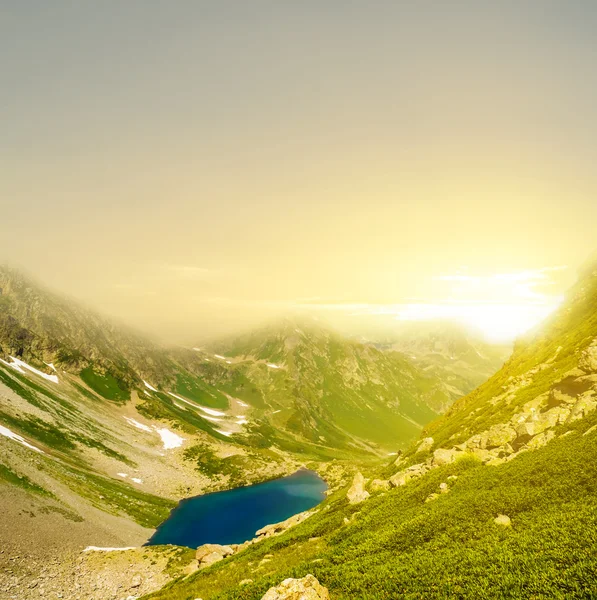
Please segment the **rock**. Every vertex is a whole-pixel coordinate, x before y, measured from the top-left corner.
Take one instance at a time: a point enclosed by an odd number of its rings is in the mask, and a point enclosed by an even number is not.
[[[440,466],[452,463],[456,458],[458,451],[439,448],[434,451],[433,456],[433,466]]]
[[[386,491],[390,489],[392,484],[387,480],[374,479],[371,483],[369,487],[371,492]]]
[[[501,526],[507,527],[511,527],[511,520],[507,515],[499,514],[498,515],[494,520],[494,523]]]
[[[430,468],[424,463],[419,463],[408,467],[405,471],[409,473],[414,477],[419,477],[425,474]]]
[[[406,471],[401,471],[390,477],[390,484],[394,487],[400,487],[404,485],[413,478],[413,474]]]
[[[532,438],[527,444],[527,449],[534,450],[544,446],[555,437],[555,433],[551,430],[542,433]]]
[[[535,427],[533,422],[524,422],[517,425],[515,429],[517,437],[532,436],[536,434]]]
[[[440,493],[443,494],[448,493],[450,490],[447,483],[443,482],[444,483],[441,483],[439,487],[440,489]]]
[[[433,446],[434,442],[434,440],[432,437],[428,437],[423,439],[421,443],[419,445],[416,451],[417,453],[430,451]]]
[[[427,497],[425,501],[425,503],[431,502],[431,501],[435,500],[440,497],[440,494],[436,493],[433,493]]]
[[[352,485],[348,491],[347,498],[350,504],[357,504],[367,499],[370,495],[364,488],[365,484],[365,480],[362,474],[359,471],[354,477]]]
[[[583,394],[572,408],[570,412],[569,421],[572,422],[580,419],[586,416],[597,408],[597,402],[594,397],[590,394]]]
[[[225,546],[217,544],[205,544],[196,549],[196,558],[200,564],[200,566],[207,566],[219,561],[233,554],[234,550],[229,546]]]
[[[251,583],[254,581],[251,579],[244,579],[240,581],[239,585],[243,586]]]
[[[284,521],[266,526],[256,532],[256,536],[261,539],[277,535],[300,523],[317,512],[318,511],[305,511],[305,512],[294,515]],[[240,546],[244,549],[246,542]]]
[[[590,373],[597,372],[597,339],[595,339],[590,346],[583,351],[579,360],[578,366],[585,372]]]
[[[597,425],[591,426],[588,430],[583,433],[583,436],[586,436],[591,434],[597,430]]]
[[[301,579],[286,579],[278,586],[270,589],[262,598],[262,600],[330,600],[330,596],[327,588],[323,587],[314,576],[310,574]]]
[[[516,439],[517,435],[517,431],[508,425],[498,424],[491,427],[486,433],[484,447],[488,449],[499,447],[510,443]]]
[[[131,581],[130,588],[135,588],[140,587],[140,586],[142,582],[141,576],[138,574],[134,576]]]

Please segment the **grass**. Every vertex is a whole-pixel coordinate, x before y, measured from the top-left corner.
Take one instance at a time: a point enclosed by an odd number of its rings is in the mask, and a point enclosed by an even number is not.
[[[26,475],[19,475],[6,466],[7,465],[0,464],[0,481],[23,489],[28,492],[42,496],[49,497],[53,497],[52,493],[32,481]]]
[[[178,373],[176,380],[176,393],[188,399],[193,400],[205,406],[213,408],[228,409],[228,398],[214,387],[206,383],[202,379],[183,373]]]
[[[144,527],[155,528],[166,519],[176,502],[147,493],[131,487],[125,483],[99,475],[66,463],[48,462],[47,469],[77,494],[89,500],[94,506],[111,514],[126,514],[133,520]]]
[[[200,597],[206,600],[258,600],[271,587],[287,577],[300,577],[312,572],[336,600],[442,599],[446,598],[475,599],[511,598],[558,599],[594,598],[597,569],[597,433],[581,435],[597,421],[597,415],[576,423],[573,434],[555,440],[540,450],[521,454],[515,460],[496,467],[486,467],[471,459],[431,471],[427,476],[356,506],[348,505],[341,492],[329,498],[319,513],[280,537],[268,539],[233,557],[185,579],[179,580],[147,598],[166,600],[187,600]],[[449,492],[430,503],[423,502],[450,475],[456,475]],[[501,512],[513,519],[511,528],[498,527],[492,519]],[[261,558],[270,553],[274,555],[271,561],[259,568]],[[252,578],[254,583],[239,587],[240,579]],[[344,518],[352,519],[349,525],[344,525]]]
[[[118,380],[108,372],[101,374],[95,372],[91,366],[84,369],[80,372],[81,379],[94,391],[104,398],[110,400],[121,403],[130,400],[130,390],[127,389],[124,383]]]

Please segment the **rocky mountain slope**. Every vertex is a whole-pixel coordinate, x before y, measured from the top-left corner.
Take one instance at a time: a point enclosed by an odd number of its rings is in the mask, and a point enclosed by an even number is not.
[[[261,542],[186,578],[177,580],[147,598],[176,600],[185,598],[258,600],[286,579],[314,575],[333,600],[405,598],[593,598],[597,576],[597,558],[593,550],[597,542],[597,262],[586,267],[562,308],[541,328],[517,343],[513,356],[494,377],[467,396],[457,401],[447,414],[426,427],[420,439],[388,466],[356,475],[351,486],[330,496],[313,516],[278,537]]]
[[[501,368],[512,352],[512,345],[504,343],[489,343],[479,335],[475,335],[459,324],[444,322],[424,322],[422,323],[403,323],[399,328],[376,341],[376,346],[386,350],[390,349],[404,353],[414,360],[416,365],[427,373],[440,377],[448,393],[443,396],[439,395],[435,398],[435,409],[442,413],[452,404],[455,396],[461,398],[485,382]]]
[[[243,374],[258,389],[276,414],[274,422],[276,428],[291,431],[307,440],[341,446],[355,438],[367,440],[392,449],[401,446],[401,441],[416,436],[421,426],[437,416],[438,396],[442,399],[439,403],[448,405],[460,395],[443,382],[443,373],[428,373],[404,353],[381,350],[372,345],[348,340],[320,326],[315,321],[286,321],[216,345],[213,351],[232,360],[243,369]]]

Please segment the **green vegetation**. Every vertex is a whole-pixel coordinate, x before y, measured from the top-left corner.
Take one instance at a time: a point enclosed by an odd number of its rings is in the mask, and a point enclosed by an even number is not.
[[[199,444],[186,449],[184,453],[184,458],[195,463],[197,471],[211,478],[216,477],[221,475],[230,477],[230,484],[233,485],[244,481],[244,475],[248,469],[255,466],[252,460],[240,455],[236,455],[220,458],[206,444]]]
[[[155,528],[166,519],[176,502],[147,493],[132,487],[120,481],[98,475],[66,463],[48,462],[47,469],[77,494],[87,499],[95,506],[100,509],[113,514],[125,514],[144,527]]]
[[[329,498],[319,513],[280,537],[268,539],[227,560],[170,585],[147,598],[177,600],[200,597],[206,600],[257,600],[271,587],[287,577],[300,577],[312,572],[328,589],[335,600],[387,600],[395,598],[546,598],[567,599],[592,597],[597,571],[597,557],[594,552],[597,542],[597,431],[581,435],[597,422],[597,416],[577,423],[574,433],[554,441],[540,450],[524,453],[511,462],[497,467],[483,466],[469,459],[431,471],[427,476],[356,506],[348,505],[341,492]],[[447,480],[452,490],[429,503],[424,500]],[[493,522],[498,513],[512,518],[512,527],[500,527]],[[267,554],[275,555],[271,561],[259,568],[259,561]],[[239,582],[249,576],[255,583],[239,587]]]
[[[108,372],[102,374],[96,373],[92,367],[87,367],[80,372],[81,379],[94,391],[101,395],[103,398],[117,402],[124,402],[130,400],[130,393],[125,384],[117,379]]]
[[[7,465],[0,464],[0,481],[12,485],[19,487],[29,492],[39,495],[49,497],[53,497],[52,493],[32,481],[26,475],[19,475],[6,466]]]
[[[184,397],[197,402],[208,407],[224,409],[228,408],[228,400],[225,395],[212,386],[209,385],[197,377],[193,377],[188,374],[178,372],[176,380],[176,393]]]

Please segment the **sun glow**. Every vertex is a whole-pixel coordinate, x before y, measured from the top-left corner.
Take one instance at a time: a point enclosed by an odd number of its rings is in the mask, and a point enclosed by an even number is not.
[[[563,302],[563,295],[552,292],[558,275],[566,271],[567,267],[559,266],[538,269],[478,275],[470,273],[466,267],[462,267],[453,274],[440,275],[433,278],[434,285],[430,291],[430,297],[390,304],[303,303],[301,307],[313,310],[343,313],[355,317],[370,317],[387,318],[399,321],[429,321],[434,320],[455,321],[481,333],[491,342],[509,342],[533,328],[549,316]]]
[[[498,342],[510,341],[530,330],[551,314],[563,300],[559,297],[541,304],[470,303],[454,304],[408,304],[399,309],[395,319],[404,321],[451,320],[459,322],[472,329],[480,331],[489,341]]]

